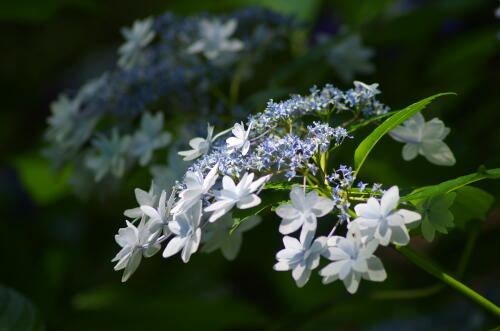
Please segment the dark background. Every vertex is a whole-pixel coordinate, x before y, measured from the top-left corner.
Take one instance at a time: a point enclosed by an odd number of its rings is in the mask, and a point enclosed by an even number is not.
[[[455,154],[458,163],[452,168],[433,166],[420,157],[409,163],[400,158],[402,145],[384,137],[366,165],[362,180],[404,187],[433,184],[473,172],[481,165],[491,168],[500,167],[500,91],[499,22],[493,14],[499,3],[485,0],[385,1],[245,1],[187,1],[8,0],[0,2],[0,71],[2,96],[0,100],[0,284],[4,286],[0,302],[0,321],[15,321],[18,330],[42,328],[49,330],[181,330],[218,329],[235,330],[272,329],[355,330],[369,328],[384,330],[463,330],[486,329],[496,322],[448,288],[409,299],[379,299],[377,292],[424,288],[436,284],[433,279],[389,249],[380,252],[389,276],[385,283],[364,282],[356,296],[349,296],[340,282],[325,287],[315,275],[303,290],[296,287],[290,274],[273,272],[274,255],[281,247],[281,237],[276,230],[278,219],[265,214],[263,225],[246,234],[240,257],[229,263],[217,252],[211,255],[197,254],[188,265],[175,258],[167,261],[158,256],[144,262],[128,283],[122,284],[110,261],[118,250],[113,237],[122,220],[121,211],[134,205],[132,189],[127,187],[106,199],[79,200],[65,184],[67,176],[54,174],[40,152],[50,104],[61,91],[76,89],[87,79],[96,76],[116,61],[115,50],[122,40],[119,30],[136,19],[169,11],[186,16],[200,11],[223,12],[257,4],[264,4],[281,12],[295,14],[307,23],[309,33],[335,32],[341,24],[361,33],[365,44],[377,50],[373,60],[376,70],[373,74],[357,77],[366,82],[379,82],[382,93],[381,100],[396,110],[437,92],[453,91],[459,95],[439,99],[424,113],[427,119],[438,115],[452,130],[446,141]],[[464,230],[456,230],[430,244],[416,237],[411,244],[424,251],[449,270],[455,270],[469,233],[481,225],[481,230],[465,272],[464,282],[498,304],[500,300],[499,280],[500,186],[494,181],[476,183],[498,199],[485,222],[475,220]],[[343,87],[333,73],[313,66],[304,77],[290,78],[289,86],[302,93],[313,83],[332,82]],[[17,309],[7,310],[5,302],[18,302]]]

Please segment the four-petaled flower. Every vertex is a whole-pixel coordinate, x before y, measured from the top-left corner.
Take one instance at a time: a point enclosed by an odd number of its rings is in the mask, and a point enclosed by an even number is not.
[[[368,241],[374,238],[382,245],[386,246],[390,243],[401,245],[406,245],[410,240],[406,224],[412,223],[421,219],[421,215],[419,213],[405,209],[393,210],[399,204],[399,191],[397,186],[393,186],[389,190],[385,192],[381,199],[380,204],[377,199],[370,197],[366,203],[358,204],[354,207],[357,217],[354,221],[359,227],[363,241]]]
[[[214,185],[216,180],[218,177],[217,172],[218,168],[218,164],[213,166],[205,178],[200,170],[194,171],[188,171],[185,176],[184,183],[187,188],[179,193],[180,200],[176,204],[172,210],[172,213],[176,214],[181,213],[187,210],[201,199],[204,194],[208,193],[209,189]]]
[[[378,246],[377,240],[371,240],[367,242],[363,242],[360,237],[360,231],[355,223],[352,222],[346,237],[334,236],[329,238],[327,242],[328,248],[324,251],[323,256],[333,261],[318,272],[323,278],[323,283],[326,284],[334,281],[338,279],[342,280],[348,292],[352,294],[357,291],[361,278],[373,281],[382,281],[386,279],[386,273],[382,263],[379,258],[373,255],[374,252]]]
[[[449,134],[450,129],[446,127],[442,121],[436,118],[426,122],[422,114],[418,113],[408,120],[401,126],[395,128],[389,132],[390,136],[397,141],[405,143],[402,152],[403,159],[407,161],[414,159],[418,154],[422,155],[430,162],[437,165],[447,166],[451,166],[455,164],[455,159],[453,154],[449,147],[442,140]]]
[[[317,225],[317,217],[322,217],[329,213],[334,208],[334,202],[328,198],[320,197],[316,191],[312,191],[306,194],[304,189],[297,185],[294,185],[290,193],[291,204],[280,205],[276,210],[276,214],[283,219],[279,228],[280,233],[285,234],[289,234],[296,231],[302,226],[302,230],[300,236],[302,241],[309,232],[315,232]]]
[[[141,50],[151,42],[155,36],[155,31],[152,30],[153,22],[153,18],[145,18],[147,19],[134,21],[132,28],[123,28],[121,32],[124,37],[125,37],[126,41],[118,50],[120,57],[118,64],[121,68],[130,69],[140,61],[141,54]]]
[[[160,250],[161,246],[154,243],[159,234],[159,222],[156,220],[151,220],[146,223],[146,218],[144,215],[137,227],[127,220],[126,222],[127,226],[126,228],[120,228],[117,235],[115,235],[115,240],[122,248],[112,260],[112,262],[118,262],[113,269],[117,271],[125,268],[122,278],[122,282],[128,281],[128,279],[138,267],[141,261],[142,257],[150,257]]]
[[[184,157],[183,160],[188,161],[193,160],[197,158],[202,155],[206,154],[209,150],[212,142],[213,142],[213,138],[214,127],[208,124],[207,131],[207,138],[195,137],[189,141],[189,146],[193,149],[189,150],[183,151],[178,152],[178,154]]]
[[[236,52],[244,48],[244,43],[237,39],[228,39],[235,31],[237,26],[237,22],[234,18],[224,23],[224,24],[218,20],[208,21],[210,20],[200,20],[200,32],[201,38],[192,44],[187,50],[188,53],[193,54],[202,52],[210,60],[215,60],[221,53],[228,52]]]
[[[222,181],[223,189],[215,193],[217,201],[204,209],[204,210],[208,212],[212,211],[213,212],[209,219],[209,222],[213,222],[224,215],[236,205],[238,209],[246,209],[251,208],[260,204],[261,200],[254,192],[258,190],[271,176],[265,176],[253,181],[254,175],[253,173],[245,173],[237,185],[234,182],[232,178],[228,176],[224,176]]]
[[[236,123],[232,130],[234,137],[231,137],[226,140],[227,145],[230,150],[236,150],[241,149],[241,155],[245,155],[248,153],[250,145],[249,136],[252,125],[251,122],[246,132],[243,123]]]
[[[183,262],[187,263],[189,260],[191,255],[196,252],[201,240],[201,231],[200,224],[202,212],[201,211],[201,201],[197,201],[192,207],[180,214],[176,214],[171,222],[168,223],[169,230],[175,235],[168,243],[163,252],[163,257],[167,258],[177,253],[182,250],[181,255]]]
[[[275,271],[285,271],[292,270],[292,276],[298,287],[303,287],[307,282],[313,269],[317,268],[319,264],[321,255],[324,251],[326,247],[327,238],[323,236],[319,237],[312,241],[313,235],[308,235],[302,242],[293,237],[289,236],[282,237],[285,248],[279,251],[276,255],[278,261],[274,266]]]

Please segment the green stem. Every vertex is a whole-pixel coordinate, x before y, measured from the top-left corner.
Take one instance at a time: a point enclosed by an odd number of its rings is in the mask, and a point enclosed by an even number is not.
[[[469,261],[474,247],[476,242],[477,237],[479,233],[479,227],[475,227],[471,229],[471,230],[468,237],[467,238],[466,245],[465,247],[458,265],[456,274],[459,279],[461,279],[464,275],[466,267]]]
[[[461,293],[468,298],[484,309],[488,311],[498,318],[500,318],[500,308],[490,301],[446,273],[439,267],[432,262],[426,257],[419,254],[408,247],[398,246],[394,247],[398,251],[412,262],[421,268],[446,284]]]
[[[437,293],[444,288],[444,284],[438,283],[433,285],[422,288],[405,290],[380,291],[375,292],[370,296],[374,299],[385,300],[398,299],[396,300],[407,299],[416,299],[425,297],[433,295]]]

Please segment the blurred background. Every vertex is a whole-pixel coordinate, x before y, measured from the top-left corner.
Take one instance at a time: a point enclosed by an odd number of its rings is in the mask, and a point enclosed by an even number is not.
[[[458,160],[454,167],[435,167],[421,157],[406,163],[400,156],[402,145],[386,137],[376,148],[363,173],[363,180],[407,187],[433,184],[473,172],[481,165],[491,168],[500,167],[500,67],[499,44],[500,19],[494,17],[499,3],[491,0],[367,0],[357,1],[287,0],[179,1],[17,0],[0,2],[0,32],[3,45],[0,55],[2,94],[0,101],[0,212],[0,330],[7,330],[255,330],[488,330],[498,322],[448,288],[439,287],[434,279],[407,262],[391,249],[380,250],[389,278],[385,283],[363,283],[357,295],[351,297],[339,282],[324,287],[316,275],[303,289],[297,288],[290,275],[273,271],[274,255],[281,247],[281,238],[277,230],[278,220],[268,213],[259,227],[247,233],[239,258],[232,262],[226,261],[219,252],[195,255],[188,265],[176,258],[166,261],[159,256],[145,261],[128,283],[122,284],[110,261],[118,250],[113,237],[123,220],[121,211],[134,206],[133,186],[127,186],[105,197],[78,198],[67,184],[68,170],[56,174],[41,153],[50,104],[60,92],[78,88],[88,79],[101,73],[116,61],[116,49],[122,42],[120,27],[131,25],[134,20],[171,11],[182,16],[201,12],[222,13],[254,5],[262,5],[282,13],[292,14],[304,22],[304,45],[313,48],[319,36],[338,33],[345,27],[361,36],[365,46],[373,50],[370,69],[353,77],[368,83],[379,82],[382,93],[380,99],[395,110],[435,93],[452,91],[458,94],[435,101],[424,113],[426,118],[439,117],[452,129],[446,141]],[[473,248],[463,273],[463,282],[500,305],[500,266],[498,257],[500,232],[500,186],[495,180],[476,183],[496,198],[493,208],[483,220],[473,220],[430,244],[415,237],[413,246],[429,255],[449,271],[456,271],[464,248],[470,244]],[[311,85],[331,82],[342,88],[351,86],[323,62],[305,61],[300,69],[287,76],[283,84],[298,93],[306,92]],[[358,140],[351,141],[341,157],[350,160]],[[149,182],[146,176],[139,185],[147,189]],[[369,134],[369,127],[358,136]]]

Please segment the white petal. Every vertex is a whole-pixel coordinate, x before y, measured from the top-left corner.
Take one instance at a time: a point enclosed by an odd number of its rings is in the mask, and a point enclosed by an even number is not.
[[[139,265],[141,261],[142,257],[140,250],[135,250],[132,254],[128,263],[125,269],[121,280],[122,282],[126,282],[134,272],[135,272]]]
[[[312,207],[311,205],[312,211],[317,217],[321,217],[327,214],[332,210],[334,206],[334,202],[330,199],[323,197],[318,197],[315,201],[314,205]]]
[[[354,208],[357,216],[359,216],[370,219],[378,219],[380,216],[380,207],[379,202],[375,199],[376,198],[370,197],[367,202],[368,203],[363,203],[357,204]]]
[[[302,273],[298,279],[296,279],[296,283],[299,288],[303,287],[308,281],[310,277],[311,272],[312,271],[306,268]]]
[[[419,148],[419,144],[417,143],[406,143],[403,147],[402,152],[402,156],[405,161],[409,161],[414,159],[418,154]]]
[[[246,140],[243,145],[241,152],[242,155],[246,155],[248,153],[250,146],[250,142],[247,140]]]
[[[284,204],[286,205],[281,205],[276,208],[276,211],[275,211],[278,216],[284,219],[289,219],[296,218],[298,215],[299,214],[297,210],[293,206],[289,204]]]
[[[397,186],[392,186],[389,190],[385,192],[382,198],[380,203],[381,211],[382,215],[388,215],[391,211],[399,202],[399,190]]]
[[[435,118],[425,123],[425,124],[422,131],[422,140],[425,140],[442,139],[441,137],[445,129],[444,123],[440,120],[436,118]]]
[[[169,241],[162,254],[164,258],[167,258],[179,252],[184,246],[186,242],[186,238],[176,237],[174,237]]]
[[[223,187],[225,190],[232,191],[236,191],[236,186],[232,178],[226,175],[225,175],[222,180]]]
[[[367,260],[361,257],[353,261],[352,267],[355,271],[360,272],[366,272],[368,269]]]
[[[405,224],[409,224],[420,220],[421,219],[421,215],[418,213],[417,212],[404,209],[401,209],[397,211],[397,214],[401,215],[403,217],[404,221]]]
[[[347,290],[350,294],[354,294],[357,290],[358,289],[361,277],[361,274],[353,271],[343,279],[344,284]]]
[[[246,209],[254,207],[260,204],[261,203],[261,199],[255,194],[251,194],[244,197],[238,202],[237,203],[237,207],[240,209]]]
[[[450,166],[454,165],[456,161],[452,152],[449,148],[443,141],[439,140],[428,140],[430,141],[425,141],[421,143],[420,153],[425,156],[428,161],[434,164],[444,166]]]
[[[387,277],[387,275],[383,265],[381,261],[378,257],[373,256],[367,260],[368,266],[368,271],[363,275],[363,279],[364,278],[371,281],[379,281],[377,282],[384,281]]]
[[[395,244],[400,245],[406,245],[409,243],[410,239],[407,229],[403,226],[399,227],[391,227],[391,237],[390,241]]]
[[[303,249],[302,245],[296,238],[288,236],[284,236],[283,239],[284,246],[288,249],[296,249],[300,250]]]
[[[242,144],[242,140],[238,138],[234,137],[229,137],[231,138],[226,139],[226,142],[229,147],[238,147]]]
[[[334,261],[337,260],[345,260],[350,258],[350,256],[343,250],[337,247],[329,247],[323,254],[325,257],[329,259]]]
[[[279,232],[283,234],[289,234],[296,231],[301,227],[303,223],[303,218],[301,217],[297,217],[299,218],[289,219],[284,219],[282,220],[279,228]]]
[[[141,211],[152,219],[157,219],[161,220],[162,219],[160,215],[157,210],[150,206],[141,206]]]
[[[285,261],[279,261],[273,266],[274,270],[279,271],[286,271],[290,270],[290,265]]]
[[[404,126],[398,126],[389,132],[389,135],[394,139],[399,142],[416,142],[419,140],[418,131],[408,127]]]
[[[293,270],[292,271],[292,276],[296,281],[300,280],[303,276],[304,273],[307,272],[308,268],[307,270],[305,263],[301,262],[302,263],[297,264]]]

